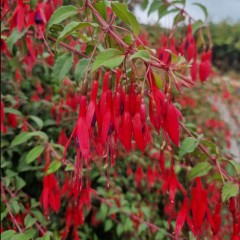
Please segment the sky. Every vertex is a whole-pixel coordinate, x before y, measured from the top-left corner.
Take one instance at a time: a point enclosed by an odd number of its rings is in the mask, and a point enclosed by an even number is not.
[[[192,3],[197,2],[202,4],[207,8],[208,12],[208,20],[213,21],[211,22],[217,23],[223,20],[227,19],[231,22],[235,22],[240,21],[240,0],[186,0],[186,10],[190,13],[192,17],[196,19],[200,19],[204,20],[204,15],[202,11],[199,7],[192,5]],[[147,11],[142,11],[142,10],[139,5],[135,10],[135,13],[138,19],[141,23],[155,24],[156,23],[158,18],[157,13],[152,13],[148,18],[147,13]],[[172,26],[173,18],[172,16],[167,16],[162,18],[160,22],[163,27],[170,27]]]

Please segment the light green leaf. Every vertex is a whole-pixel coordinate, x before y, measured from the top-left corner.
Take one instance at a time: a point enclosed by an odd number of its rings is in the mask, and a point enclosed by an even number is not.
[[[10,202],[10,206],[14,214],[18,214],[20,210],[20,207],[17,201],[15,200],[14,200]]]
[[[199,3],[194,3],[191,5],[195,5],[199,7],[199,9],[200,7],[203,12],[205,16],[206,19],[208,16],[207,8],[203,5]]]
[[[113,227],[113,222],[109,219],[108,218],[105,222],[104,227],[104,231],[107,232]]]
[[[26,184],[26,183],[21,177],[17,176],[16,177],[16,189],[19,190],[23,188]]]
[[[37,219],[36,221],[36,218],[34,218],[29,214],[25,217],[24,222],[24,224],[26,228],[27,228],[31,227],[35,222],[36,224]]]
[[[240,175],[240,164],[237,162],[233,160],[229,160],[228,162],[233,166],[235,170],[237,175]]]
[[[111,3],[112,9],[113,11],[116,15],[118,17],[132,27],[133,30],[136,35],[138,35],[140,30],[140,26],[135,16],[128,10],[127,5],[116,1],[112,2]]]
[[[179,154],[179,158],[181,159],[186,153],[190,153],[193,152],[198,145],[199,144],[199,140],[192,137],[189,137],[185,139],[182,143],[180,147]]]
[[[1,233],[1,240],[10,240],[11,239],[13,235],[15,235],[16,232],[13,230],[8,230]]]
[[[154,2],[153,0],[149,8],[148,15],[148,16],[153,12],[159,9],[162,4],[162,0],[155,0]]]
[[[99,220],[103,220],[106,219],[108,211],[108,206],[106,204],[102,203],[100,207],[100,209],[97,215],[97,217]]]
[[[150,61],[151,59],[151,57],[148,51],[144,50],[138,50],[137,52],[132,55],[131,54],[130,60],[137,58],[140,58],[144,60],[145,61]]]
[[[192,168],[188,175],[188,180],[190,180],[196,177],[203,176],[207,174],[210,170],[213,167],[207,162],[203,162],[199,163]]]
[[[27,117],[31,119],[37,124],[37,127],[38,125],[39,129],[43,129],[42,128],[44,124],[42,120],[41,118],[40,120],[40,118],[36,116],[31,115]]]
[[[33,135],[29,132],[23,132],[21,133],[15,137],[13,141],[12,141],[10,146],[12,147],[23,143],[30,139],[32,136]]]
[[[66,75],[68,74],[72,66],[73,62],[73,55],[67,54],[63,54],[62,56],[58,57],[54,65],[53,70],[53,74],[54,78],[58,80],[59,81],[63,80]]]
[[[97,2],[94,6],[98,13],[105,19],[107,18],[106,4],[103,2]],[[110,3],[108,3],[109,5],[110,7]]]
[[[24,36],[27,30],[25,30],[20,33],[19,33],[17,29],[15,28],[12,32],[10,36],[8,38],[6,42],[7,45],[10,52],[12,52],[13,47],[16,42]]]
[[[193,35],[200,27],[201,29],[201,27],[203,24],[204,23],[200,20],[198,20],[192,24],[192,31]]]
[[[52,161],[48,168],[46,172],[46,175],[48,175],[57,171],[61,166],[61,162],[59,160],[56,160]]]
[[[10,113],[20,116],[22,116],[22,113],[16,109],[12,108],[9,108],[5,107],[4,110],[5,113]]]
[[[52,15],[48,23],[47,28],[49,29],[53,24],[57,24],[63,21],[71,16],[76,15],[78,12],[76,7],[71,5],[67,5],[69,6],[62,6],[57,9]]]
[[[75,68],[75,80],[78,84],[80,80],[85,80],[82,78],[84,78],[87,66],[89,62],[89,59],[88,59],[82,58],[84,59],[80,59],[77,64]]]
[[[27,155],[25,160],[28,164],[32,162],[40,156],[44,150],[44,146],[43,146],[39,145],[41,146],[36,146],[32,149],[31,149]]]
[[[163,83],[161,78],[157,73],[153,72],[154,77],[155,81],[156,84],[159,89],[163,89],[162,88]]]
[[[58,43],[60,42],[69,35],[78,30],[81,28],[93,26],[91,27],[96,27],[99,25],[95,23],[83,22],[79,22],[73,21],[71,22],[65,26],[63,30],[60,34],[58,38],[57,37],[56,45],[60,44]]]
[[[94,71],[98,69],[98,68],[102,66],[112,69],[120,65],[123,61],[125,56],[123,55],[121,51],[117,49],[109,48],[100,53],[96,58],[93,64],[92,71]]]
[[[234,197],[238,195],[239,189],[239,185],[229,181],[225,183],[222,189],[222,200],[223,202],[227,201],[230,197]]]

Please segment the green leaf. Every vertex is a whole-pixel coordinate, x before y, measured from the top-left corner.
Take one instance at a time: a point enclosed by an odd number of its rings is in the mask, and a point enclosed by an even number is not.
[[[229,163],[233,166],[235,170],[237,175],[240,175],[240,164],[233,160],[228,160]]]
[[[9,108],[5,107],[4,110],[5,113],[10,113],[20,116],[22,116],[22,113],[16,109],[12,108]]]
[[[174,25],[175,25],[185,20],[185,16],[180,12],[174,17]]]
[[[98,13],[105,19],[107,18],[106,4],[103,2],[97,2],[94,6]],[[110,6],[110,3],[109,4]]]
[[[239,185],[229,181],[225,183],[222,189],[222,200],[223,202],[227,201],[230,197],[234,197],[238,195],[239,189]]]
[[[108,211],[108,206],[106,204],[102,203],[100,207],[100,209],[97,215],[97,217],[99,220],[103,220],[106,219]]]
[[[25,160],[27,164],[28,162],[28,164],[30,163],[36,159],[41,155],[44,150],[44,146],[43,146],[39,145],[41,146],[36,146],[28,152],[28,153]]]
[[[111,229],[113,226],[113,222],[109,219],[108,218],[105,222],[104,227],[104,231],[107,232],[110,230],[111,230]]]
[[[67,25],[65,26],[63,30],[60,34],[58,38],[57,37],[56,45],[60,44],[58,43],[60,42],[69,35],[78,30],[81,28],[93,26],[91,27],[96,27],[99,25],[95,23],[83,22],[79,22],[73,21],[71,22]]]
[[[15,235],[16,232],[13,230],[8,230],[1,233],[1,240],[10,240],[13,235]]]
[[[36,221],[36,218],[34,218],[29,214],[25,217],[24,222],[24,224],[26,228],[28,228],[32,226],[32,225],[36,223],[37,219]]]
[[[207,8],[203,5],[199,3],[194,3],[191,5],[195,5],[199,7],[199,9],[200,7],[203,12],[205,16],[206,19],[208,16]]]
[[[140,30],[140,27],[138,22],[135,16],[128,10],[127,5],[116,1],[112,2],[111,3],[112,9],[113,11],[116,15],[118,17],[132,27],[133,30],[136,35],[138,35]]]
[[[23,132],[21,133],[15,137],[13,141],[12,141],[10,146],[12,147],[23,143],[30,139],[32,136],[33,135],[29,132]]]
[[[40,118],[36,116],[31,115],[27,117],[31,119],[37,124],[37,127],[38,125],[39,129],[43,129],[42,128],[44,124],[42,120],[41,118],[40,120]]]
[[[203,24],[204,23],[200,20],[198,20],[192,24],[192,31],[193,35],[200,27],[201,29],[201,27]]]
[[[46,172],[46,175],[48,175],[57,171],[61,166],[61,162],[59,160],[56,160],[52,161],[48,168]]]
[[[17,201],[15,200],[14,200],[10,202],[10,206],[14,214],[18,214],[20,210],[20,207]]]
[[[196,177],[203,176],[207,174],[212,167],[208,162],[203,162],[199,163],[193,167],[190,171],[188,175],[188,180],[190,180]]]
[[[27,229],[24,233],[24,234],[26,238],[26,239],[30,240],[31,239],[35,239],[34,236],[36,235],[37,231],[36,229]]]
[[[189,137],[185,139],[182,143],[180,147],[179,154],[179,158],[181,159],[186,153],[190,153],[194,151],[198,145],[199,144],[199,140],[192,137]]]
[[[130,60],[137,58],[140,58],[144,60],[145,61],[150,61],[151,59],[151,57],[148,51],[144,50],[138,50],[137,52],[132,55],[131,54]]]
[[[62,6],[57,9],[52,15],[48,23],[47,28],[49,29],[53,24],[57,24],[63,21],[71,16],[76,15],[78,13],[77,8],[71,5],[67,5],[69,6]]]
[[[19,190],[23,188],[26,184],[26,183],[21,177],[17,176],[16,177],[16,189]]]
[[[104,51],[99,53],[99,54],[96,58],[93,64],[92,71],[94,71],[98,69],[98,68],[102,66],[112,69],[120,65],[123,61],[125,56],[123,55],[121,51],[117,49],[110,48],[105,50]]]
[[[153,0],[149,8],[148,15],[148,16],[153,12],[159,9],[162,4],[162,0],[155,0],[154,2]]]
[[[20,33],[19,33],[17,29],[15,28],[12,32],[10,36],[8,38],[6,42],[7,45],[10,52],[12,52],[13,47],[16,42],[24,36],[27,31],[28,30],[25,30]]]
[[[87,66],[89,62],[89,59],[88,59],[82,58],[84,59],[80,59],[77,64],[75,68],[75,80],[78,84],[79,82],[79,81],[84,79],[85,74]]]
[[[73,62],[73,55],[68,54],[64,54],[57,58],[57,59],[54,65],[53,70],[53,74],[54,78],[58,80],[59,81],[63,80],[64,78],[69,72],[72,66]]]

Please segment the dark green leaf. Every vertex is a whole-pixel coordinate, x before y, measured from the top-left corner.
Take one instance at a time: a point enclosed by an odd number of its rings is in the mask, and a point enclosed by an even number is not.
[[[92,71],[94,71],[98,69],[98,68],[102,66],[112,69],[120,65],[123,61],[125,56],[123,55],[121,51],[117,49],[110,48],[106,50],[105,50],[98,55],[95,60],[93,64]]]
[[[36,159],[41,155],[44,150],[44,146],[40,146],[42,145],[38,146],[37,146],[30,150],[26,157],[25,161],[27,162],[25,163],[30,163]]]
[[[58,43],[60,42],[69,35],[78,30],[85,27],[96,27],[99,25],[95,23],[83,22],[77,22],[73,21],[69,23],[69,24],[65,26],[63,30],[60,34],[58,38],[57,37],[56,45],[60,44]]]
[[[239,185],[229,181],[225,183],[222,189],[222,200],[223,202],[227,201],[230,197],[234,197],[238,195],[239,189]]]
[[[76,15],[78,12],[76,7],[71,5],[67,5],[69,6],[62,6],[57,9],[52,15],[48,23],[47,28],[49,29],[53,24],[57,24],[63,21],[71,16]]]
[[[53,160],[55,161],[52,161],[48,168],[46,172],[46,175],[48,175],[57,171],[61,166],[61,162],[57,160]]]
[[[198,145],[199,144],[199,140],[192,137],[189,137],[185,139],[182,143],[180,147],[179,154],[179,158],[181,159],[186,153],[190,153],[193,152]]]
[[[127,24],[131,26],[135,34],[138,35],[140,30],[140,26],[135,16],[128,10],[127,5],[116,1],[112,2],[111,3],[112,9],[113,11],[116,15],[118,17],[123,21],[127,23]]]
[[[65,77],[69,72],[72,66],[73,62],[73,55],[71,54],[63,54],[62,56],[58,57],[53,68],[53,74],[54,78],[58,80],[59,81],[63,80]]]
[[[107,18],[106,4],[103,2],[97,2],[94,6],[95,8],[101,16],[105,19]],[[110,6],[110,3],[109,4]]]
[[[100,209],[97,215],[97,217],[99,220],[103,220],[106,219],[108,211],[108,206],[106,204],[102,203],[100,207]]]
[[[19,190],[23,188],[26,184],[26,183],[21,177],[17,176],[16,177],[16,189]]]
[[[204,176],[205,175],[209,172],[212,167],[208,162],[203,162],[199,163],[192,168],[188,176],[189,181],[190,180],[196,177]]]
[[[84,80],[84,78],[87,66],[89,62],[89,59],[88,59],[82,58],[84,59],[80,59],[77,64],[75,68],[75,80],[78,84],[80,81],[80,80]]]

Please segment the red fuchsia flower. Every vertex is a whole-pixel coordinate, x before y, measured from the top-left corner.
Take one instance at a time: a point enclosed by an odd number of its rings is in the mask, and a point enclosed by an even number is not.
[[[5,112],[4,109],[4,103],[5,102],[1,101],[1,132],[6,133],[7,133],[7,127],[5,126],[4,125]]]
[[[49,174],[43,178],[43,189],[40,198],[40,202],[42,206],[44,209],[44,214],[47,215],[48,215],[50,210],[52,209],[54,212],[58,212],[60,208],[61,202],[61,193],[59,185],[56,178],[55,178],[54,174]]]
[[[18,127],[18,123],[17,116],[15,114],[11,113],[8,114],[7,122],[8,126],[9,126],[13,128],[17,128]]]
[[[18,0],[17,3],[16,7],[14,11],[9,20],[10,24],[10,28],[11,30],[16,27],[20,33],[25,26],[25,17],[27,13],[29,10],[29,5],[25,4],[22,0]]]
[[[192,197],[191,201],[190,208],[193,218],[193,222],[194,228],[197,230],[198,234],[201,230],[202,225],[205,213],[206,213],[207,205],[207,191],[204,189],[203,189],[200,178],[196,178],[196,185],[193,189],[192,187]]]
[[[204,82],[205,82],[210,75],[211,73],[211,51],[207,51],[209,52],[204,52],[201,57],[201,62],[199,66],[199,76],[201,81]]]
[[[59,145],[65,146],[67,143],[68,142],[68,138],[67,137],[64,129],[62,129],[59,135],[58,140],[58,144],[61,144]]]
[[[142,167],[140,166],[138,166],[135,172],[135,174],[134,179],[136,184],[139,189],[141,188],[141,183],[144,177],[144,173]]]

